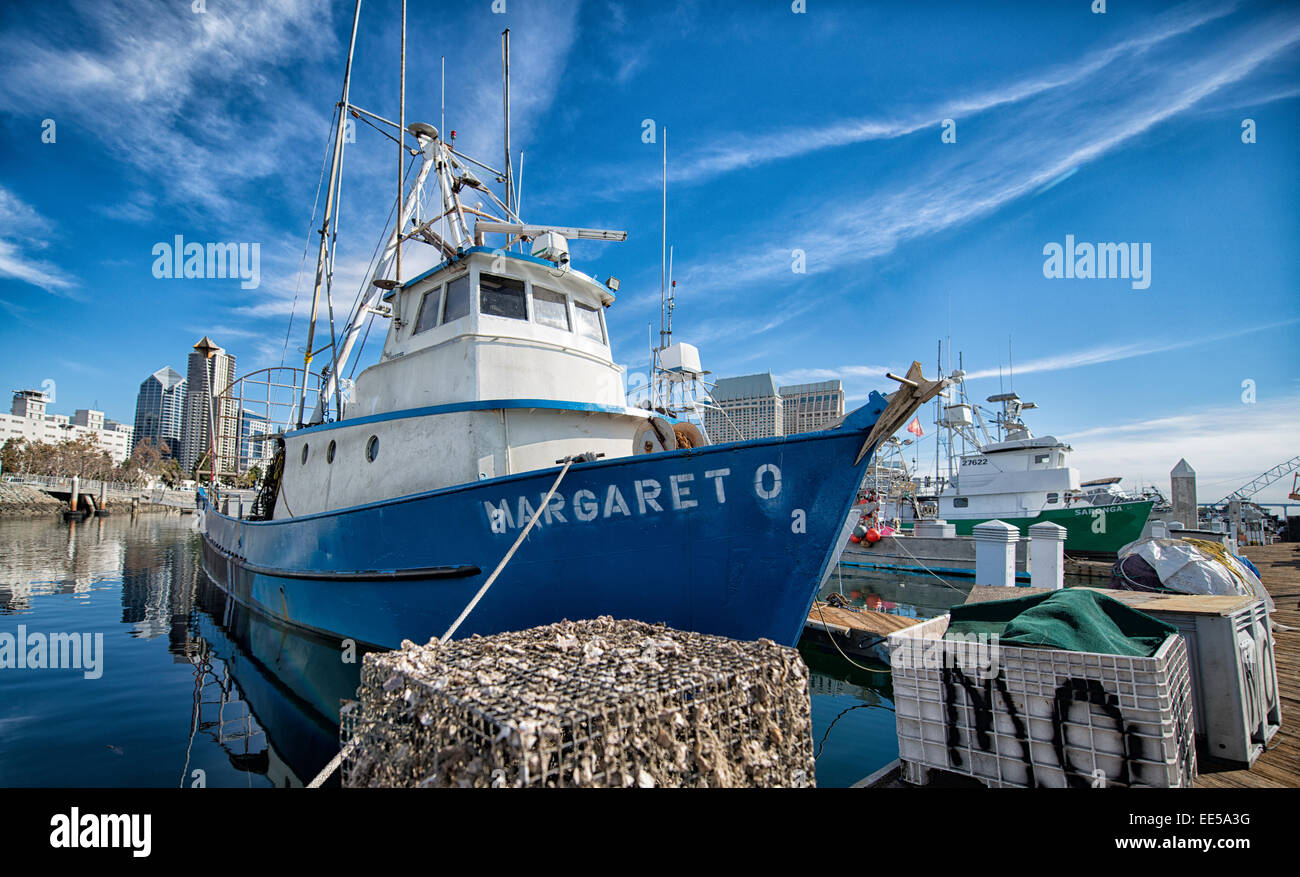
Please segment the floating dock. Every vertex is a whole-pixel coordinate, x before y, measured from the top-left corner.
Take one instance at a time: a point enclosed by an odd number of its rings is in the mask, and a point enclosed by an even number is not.
[[[806,619],[805,630],[819,633],[831,639],[844,652],[873,658],[888,663],[888,656],[883,647],[885,639],[889,634],[920,623],[920,619],[866,609],[847,608],[819,601],[814,603]]]

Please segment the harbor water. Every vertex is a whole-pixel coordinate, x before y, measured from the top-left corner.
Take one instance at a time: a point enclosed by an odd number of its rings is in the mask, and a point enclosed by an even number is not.
[[[97,518],[71,525],[48,519],[0,520],[4,562],[0,570],[0,639],[47,645],[51,666],[0,667],[0,786],[268,787],[301,785],[312,778],[338,750],[338,702],[355,694],[362,657],[338,641],[290,629],[234,605],[202,572],[192,515],[158,514]],[[889,675],[859,657],[852,663],[830,647],[807,639],[799,647],[812,675],[812,717],[818,786],[849,786],[897,757]],[[917,575],[844,568],[832,575],[829,588],[858,605],[922,618],[937,615],[964,598],[968,586]],[[78,667],[51,644],[74,633],[86,647]]]

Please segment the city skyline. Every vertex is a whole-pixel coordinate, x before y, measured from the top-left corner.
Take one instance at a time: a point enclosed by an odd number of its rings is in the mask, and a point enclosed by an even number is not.
[[[668,131],[668,238],[675,251],[675,337],[697,345],[713,374],[747,374],[762,362],[781,386],[841,379],[850,409],[916,359],[932,374],[943,338],[943,371],[963,365],[974,397],[1012,388],[1039,405],[1030,427],[1072,443],[1081,475],[1163,485],[1180,456],[1196,467],[1209,502],[1294,454],[1300,379],[1296,146],[1300,145],[1300,12],[1268,3],[1114,4],[1102,15],[1082,3],[1036,8],[931,4],[885,11],[821,0],[799,16],[788,5],[516,3],[502,16],[471,2],[411,12],[410,31],[435,49],[410,59],[407,118],[439,123],[439,57],[447,52],[447,121],[465,152],[501,161],[497,34],[511,27],[514,57],[513,147],[526,153],[523,209],[531,221],[629,229],[627,244],[573,242],[574,266],[593,275],[621,277],[623,289],[607,315],[615,356],[631,370],[646,370],[646,324],[658,320],[662,146]],[[248,368],[301,364],[312,277],[299,278],[330,108],[337,101],[351,4],[230,1],[197,16],[179,7],[56,3],[28,12],[0,11],[0,119],[8,151],[0,176],[0,375],[13,389],[55,382],[60,398],[95,399],[126,423],[140,380],[205,334],[219,338]],[[346,310],[362,279],[393,190],[392,145],[362,123],[348,152],[336,304]],[[396,118],[395,25],[383,7],[363,19],[354,75],[356,103]],[[222,277],[185,279],[184,249],[192,243],[225,258]],[[358,369],[375,361],[384,324],[377,320]],[[917,455],[933,454],[930,416]],[[1259,497],[1283,501],[1291,479]],[[76,232],[89,215],[97,234]]]

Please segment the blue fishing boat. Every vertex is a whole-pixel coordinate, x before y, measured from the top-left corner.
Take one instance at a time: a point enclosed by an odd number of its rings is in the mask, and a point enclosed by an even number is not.
[[[252,513],[244,516],[210,488],[201,492],[199,512],[204,568],[237,601],[287,623],[381,648],[441,636],[464,614],[456,635],[484,634],[606,614],[738,638],[795,643],[815,595],[848,535],[849,511],[872,451],[941,388],[914,365],[890,398],[873,392],[866,404],[820,432],[722,444],[711,443],[701,427],[663,404],[627,405],[624,370],[613,360],[606,323],[619,283],[584,275],[570,261],[569,240],[624,240],[624,232],[527,224],[520,219],[507,148],[504,172],[465,155],[431,124],[390,125],[420,167],[399,194],[381,258],[341,333],[330,327],[331,361],[311,396],[305,368],[294,420],[273,440],[278,448]],[[321,241],[305,364],[310,365],[322,295],[330,304],[336,196],[348,115],[387,121],[350,103],[345,81]],[[371,319],[388,322],[382,353],[345,392],[341,378],[358,337]],[[213,416],[213,471],[224,469],[222,443],[240,431]],[[222,412],[243,410],[243,396],[227,391],[215,406]],[[689,362],[693,351],[680,344],[662,361]],[[504,185],[499,198],[479,173]],[[483,200],[473,208],[464,203],[470,191]]]

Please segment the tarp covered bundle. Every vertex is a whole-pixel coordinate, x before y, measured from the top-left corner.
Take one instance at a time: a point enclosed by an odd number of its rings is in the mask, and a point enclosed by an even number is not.
[[[1250,596],[1267,601],[1271,612],[1274,604],[1256,574],[1241,560],[1217,543],[1203,540],[1159,539],[1143,539],[1121,548],[1119,559],[1113,568],[1110,587],[1120,589],[1210,595],[1233,595]]]
[[[964,604],[952,607],[946,636],[995,635],[1001,645],[1045,648],[1136,657],[1152,657],[1177,628],[1096,591],[1084,589],[1064,589],[1020,598]]]

